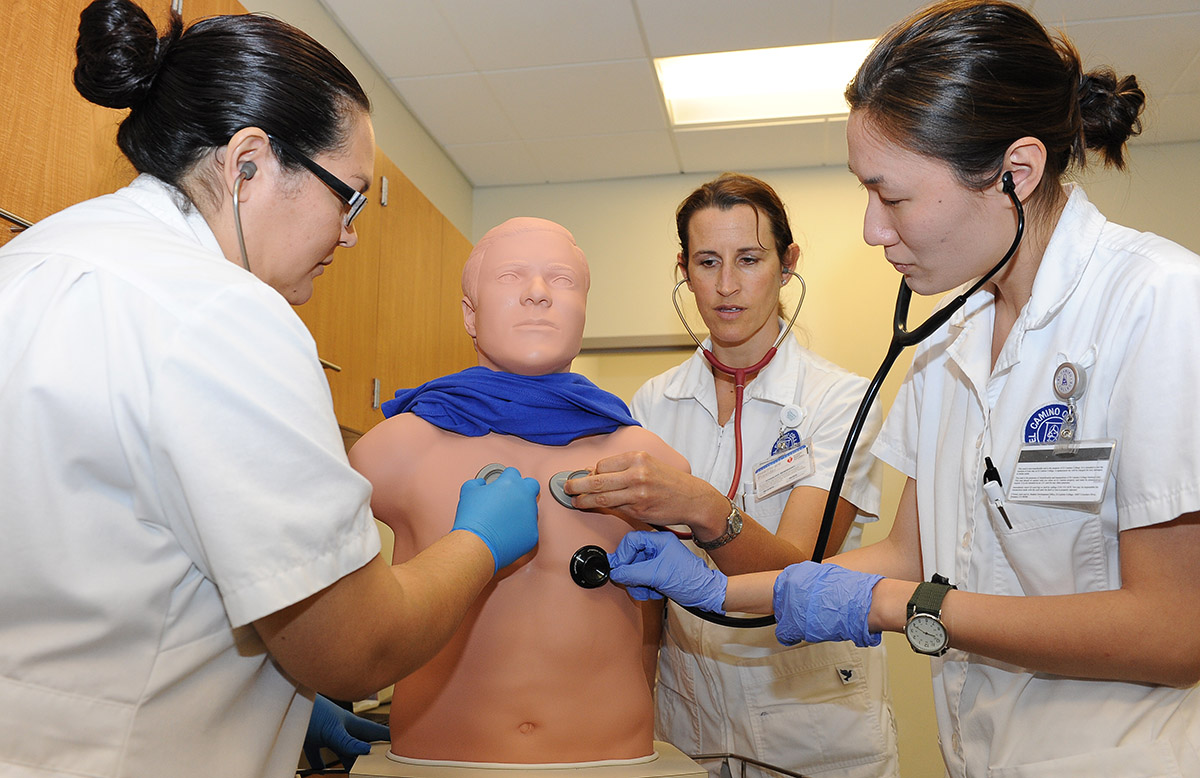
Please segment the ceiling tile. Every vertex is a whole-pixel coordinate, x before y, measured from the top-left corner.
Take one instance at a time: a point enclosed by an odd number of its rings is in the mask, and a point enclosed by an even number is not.
[[[1200,92],[1200,41],[1198,41],[1197,49],[1189,64],[1183,71],[1180,76],[1166,91],[1172,94],[1189,94]]]
[[[470,59],[431,0],[322,0],[364,53],[386,77],[392,78],[466,72],[473,69]]]
[[[822,164],[834,166],[846,166],[848,158],[848,147],[846,133],[847,119],[831,119],[826,122],[826,156]]]
[[[547,181],[554,182],[609,179],[653,175],[666,175],[680,172],[669,133],[665,130],[654,132],[590,136],[586,137],[551,139],[527,142],[530,152],[547,173]]]
[[[1133,142],[1152,143],[1171,143],[1197,140],[1196,117],[1200,116],[1200,93],[1168,95],[1160,100],[1151,100],[1144,117],[1144,132]]]
[[[739,129],[692,131],[670,131],[650,56],[876,37],[891,25],[925,4],[926,0],[626,0],[318,0],[327,6],[422,124],[476,186],[578,180],[737,168],[759,170],[845,163],[845,121]],[[1134,72],[1148,93],[1145,133],[1135,143],[1200,140],[1200,0],[1017,0],[1049,24],[1063,26],[1081,50],[1086,66],[1111,65],[1121,74]]]
[[[1032,10],[1045,25],[1061,25],[1065,23],[1083,20],[1129,17],[1186,12],[1194,12],[1198,11],[1196,0],[1137,0],[1136,4],[1125,0],[1035,0],[1032,4]]]
[[[1147,17],[1127,20],[1086,22],[1067,25],[1063,30],[1080,52],[1086,70],[1102,66],[1111,66],[1119,76],[1135,74],[1144,89],[1152,96],[1165,92],[1181,77],[1194,57],[1200,40],[1200,13],[1177,16]],[[1129,46],[1129,39],[1155,42],[1148,46]]]
[[[447,153],[474,187],[544,183],[548,181],[522,141],[500,143],[445,146]]]
[[[483,74],[496,98],[505,108],[511,120],[523,138],[534,139],[666,129],[666,113],[651,66],[645,59],[620,62],[491,72]]]
[[[474,144],[518,140],[520,136],[507,117],[506,110],[494,97],[484,78],[478,73],[458,75],[403,79],[393,79],[391,83],[405,103],[426,129],[444,145]]]
[[[928,4],[926,0],[835,0],[832,15],[831,40],[860,40],[880,37],[887,29],[920,8]]]
[[[470,55],[476,69],[483,71],[574,63],[595,62],[644,56],[644,47],[630,3],[607,0],[494,0],[435,0]]]
[[[780,168],[818,166],[828,163],[828,128],[825,119],[809,122],[737,128],[676,131],[675,138],[685,173],[715,173],[734,170],[746,171]]]
[[[652,58],[709,52],[786,46],[827,41],[830,31],[830,0],[815,2],[730,2],[726,0],[635,0]]]

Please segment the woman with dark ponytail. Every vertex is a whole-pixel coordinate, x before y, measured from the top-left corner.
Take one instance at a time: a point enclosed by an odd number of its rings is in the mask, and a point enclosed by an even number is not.
[[[724,587],[726,610],[775,609],[781,641],[873,640],[882,629],[905,633],[915,651],[931,655],[942,753],[950,776],[1200,776],[1200,487],[1200,358],[1194,345],[1200,326],[1200,257],[1165,239],[1109,223],[1066,176],[1094,151],[1105,164],[1123,167],[1125,142],[1138,132],[1145,98],[1135,79],[1104,69],[1085,72],[1071,43],[1048,33],[1025,9],[1011,3],[945,0],[919,11],[883,35],[847,89],[849,166],[867,192],[864,240],[880,247],[912,291],[929,295],[958,290],[991,270],[1015,241],[1021,204],[1028,222],[1017,252],[966,305],[922,343],[872,452],[908,476],[892,531],[885,541],[833,557],[830,564],[802,563],[777,574],[707,579],[704,587]],[[672,548],[673,585],[655,585],[668,596],[689,598],[696,586],[687,557]],[[663,577],[664,556],[612,569],[613,580],[646,586],[652,567]]]
[[[0,531],[7,554],[0,568],[0,772],[7,776],[292,776],[316,691],[338,699],[359,699],[386,686],[432,657],[495,571],[536,545],[536,486],[509,470],[494,482],[465,484],[452,533],[403,566],[386,567],[369,506],[369,484],[349,466],[313,340],[290,306],[304,303],[336,247],[356,244],[355,221],[372,178],[374,143],[367,96],[345,66],[310,36],[276,19],[251,15],[210,17],[185,28],[177,15],[161,37],[142,9],[127,0],[95,0],[81,15],[74,82],[85,99],[128,111],[117,141],[140,175],[128,187],[48,217],[0,249]]]

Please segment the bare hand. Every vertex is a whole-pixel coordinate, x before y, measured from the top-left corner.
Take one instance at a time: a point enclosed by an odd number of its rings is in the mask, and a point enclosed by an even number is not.
[[[564,485],[565,491],[573,497],[574,506],[583,510],[601,510],[657,526],[685,524],[695,530],[700,529],[703,537],[720,535],[725,529],[725,518],[729,512],[728,501],[707,482],[669,466],[644,451],[633,451],[605,458],[599,461],[588,476],[567,480]],[[711,526],[716,532],[705,532]]]

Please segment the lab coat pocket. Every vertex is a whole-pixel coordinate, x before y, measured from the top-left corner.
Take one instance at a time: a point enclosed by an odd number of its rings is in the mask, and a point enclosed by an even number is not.
[[[891,712],[882,693],[884,653],[877,649],[860,649],[848,643],[801,644],[768,657],[742,660],[740,670],[749,715],[749,724],[758,757],[767,763],[812,772],[885,761],[893,749]],[[879,672],[879,677],[868,679],[868,672]]]
[[[988,769],[988,778],[1092,778],[1096,776],[1120,776],[1124,778],[1182,778],[1183,774],[1176,760],[1171,746],[1164,741],[1133,746],[1119,747],[1029,764]],[[1079,726],[1087,726],[1084,721]]]
[[[94,778],[116,776],[119,772],[125,739],[134,716],[135,706],[0,677],[0,775],[10,775],[3,765],[37,765],[46,770],[45,775],[58,774]]]
[[[667,639],[660,648],[656,692],[655,717],[655,736],[671,743],[687,754],[697,754],[702,752],[700,710],[694,676],[694,658]]]
[[[1033,596],[1070,594],[1111,589],[1115,587],[1115,535],[1111,549],[1105,539],[1101,515],[1087,510],[1010,502],[1007,508],[1015,529],[1010,530],[1002,526],[998,529],[999,539],[1008,563],[1019,582],[1023,594]]]

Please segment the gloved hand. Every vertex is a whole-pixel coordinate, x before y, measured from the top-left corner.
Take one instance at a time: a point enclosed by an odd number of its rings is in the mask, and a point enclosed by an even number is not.
[[[304,755],[312,768],[322,770],[326,767],[320,752],[323,747],[335,752],[348,771],[358,756],[370,753],[370,741],[390,740],[389,728],[358,716],[318,694],[315,699],[303,747]]]
[[[792,645],[801,641],[815,642],[848,640],[861,647],[879,645],[882,633],[868,631],[867,622],[874,587],[884,576],[853,571],[834,564],[806,561],[786,567],[774,584],[773,608],[777,619],[776,635],[781,644]]]
[[[682,544],[671,532],[635,531],[625,535],[614,552],[608,555],[610,566],[610,579],[615,583],[626,586],[631,597],[637,600],[660,599],[665,596],[686,607],[696,607],[709,612],[723,614],[728,578],[720,571],[711,569],[695,554]]]
[[[534,548],[538,542],[537,509],[536,499],[541,488],[535,479],[521,477],[519,471],[511,467],[506,469],[489,484],[481,478],[470,479],[462,484],[453,530],[467,530],[481,538],[492,553],[495,563],[494,572],[510,564]]]

